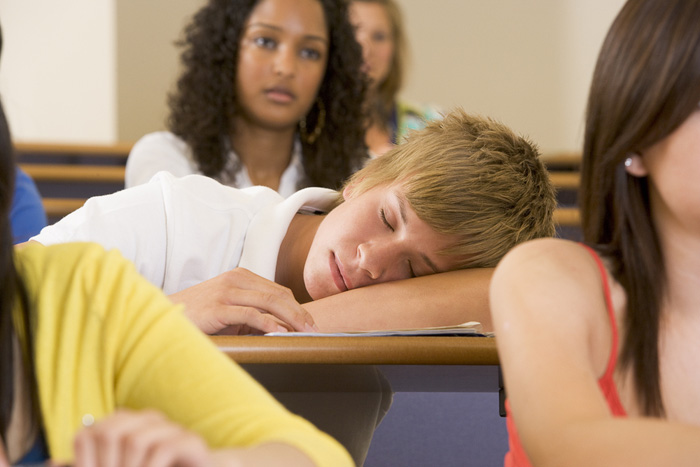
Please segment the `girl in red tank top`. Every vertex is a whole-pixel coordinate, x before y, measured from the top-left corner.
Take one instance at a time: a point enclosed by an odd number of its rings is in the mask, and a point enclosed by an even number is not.
[[[508,400],[506,404],[510,449],[505,459],[505,466],[662,466],[698,465],[700,461],[700,384],[692,375],[700,373],[700,345],[691,330],[700,323],[700,185],[700,0],[628,0],[617,15],[603,43],[593,76],[587,110],[579,196],[584,243],[596,250],[562,239],[535,240],[514,248],[495,269],[490,291],[491,309]]]

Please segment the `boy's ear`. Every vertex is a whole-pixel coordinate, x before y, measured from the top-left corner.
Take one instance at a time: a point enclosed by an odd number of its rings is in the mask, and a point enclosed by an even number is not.
[[[635,177],[644,177],[648,175],[648,171],[644,162],[643,158],[640,154],[636,153],[632,153],[625,159],[624,163],[626,172]]]

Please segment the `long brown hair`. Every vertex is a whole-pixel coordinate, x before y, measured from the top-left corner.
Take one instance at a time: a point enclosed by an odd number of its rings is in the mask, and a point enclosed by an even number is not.
[[[38,394],[34,372],[34,362],[32,330],[29,317],[29,302],[26,290],[15,263],[12,229],[9,218],[14,192],[15,164],[9,129],[3,108],[0,101],[0,216],[2,220],[0,224],[0,282],[2,289],[0,296],[0,431],[3,441],[7,443],[7,433],[13,408],[16,353],[18,348],[14,343],[17,338],[17,325],[24,329],[24,352],[22,356],[23,370],[20,375],[23,380],[22,387],[29,393],[30,407],[29,419],[34,426],[39,426],[39,415]],[[20,312],[17,320],[13,314],[18,307]]]
[[[622,348],[620,361],[623,366],[632,369],[638,398],[646,415],[663,416],[665,412],[661,398],[658,343],[662,301],[667,288],[663,254],[652,219],[647,178],[632,177],[624,170],[624,159],[649,147],[667,136],[680,126],[696,108],[700,99],[700,0],[629,0],[615,19],[601,49],[590,89],[584,138],[581,200],[584,240],[595,247],[611,261],[613,274],[627,292],[626,337]]]
[[[377,87],[374,95],[370,95],[376,99],[369,104],[368,112],[372,118],[376,119],[378,123],[385,125],[389,122],[396,103],[397,96],[403,84],[405,67],[408,53],[403,21],[401,10],[395,0],[351,0],[355,2],[372,3],[381,5],[385,9],[391,25],[394,45],[394,52],[388,75]]]

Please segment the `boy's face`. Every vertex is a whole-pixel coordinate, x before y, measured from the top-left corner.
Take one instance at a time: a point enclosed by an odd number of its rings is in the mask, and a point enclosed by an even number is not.
[[[344,191],[345,202],[331,211],[321,223],[313,240],[304,268],[303,276],[307,291],[314,300],[335,294],[353,288],[451,270],[456,267],[456,260],[437,253],[454,244],[454,239],[437,233],[418,217],[405,198],[400,183],[380,186],[355,196],[350,188]]]

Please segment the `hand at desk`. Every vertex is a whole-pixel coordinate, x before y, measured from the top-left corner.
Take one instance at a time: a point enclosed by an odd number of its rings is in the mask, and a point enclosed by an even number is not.
[[[298,331],[317,331],[314,321],[310,314],[297,302],[289,289],[259,276],[243,268],[236,268],[206,281],[169,296],[172,301],[185,304],[185,314],[199,329],[208,334],[223,332],[227,334],[241,334],[275,332],[291,330]]]
[[[91,426],[86,427],[77,434],[74,441],[75,457],[74,466],[111,465],[115,466],[128,465],[150,465],[207,466],[212,464],[211,454],[203,439],[169,420],[163,415],[155,411],[136,412],[121,410]]]

